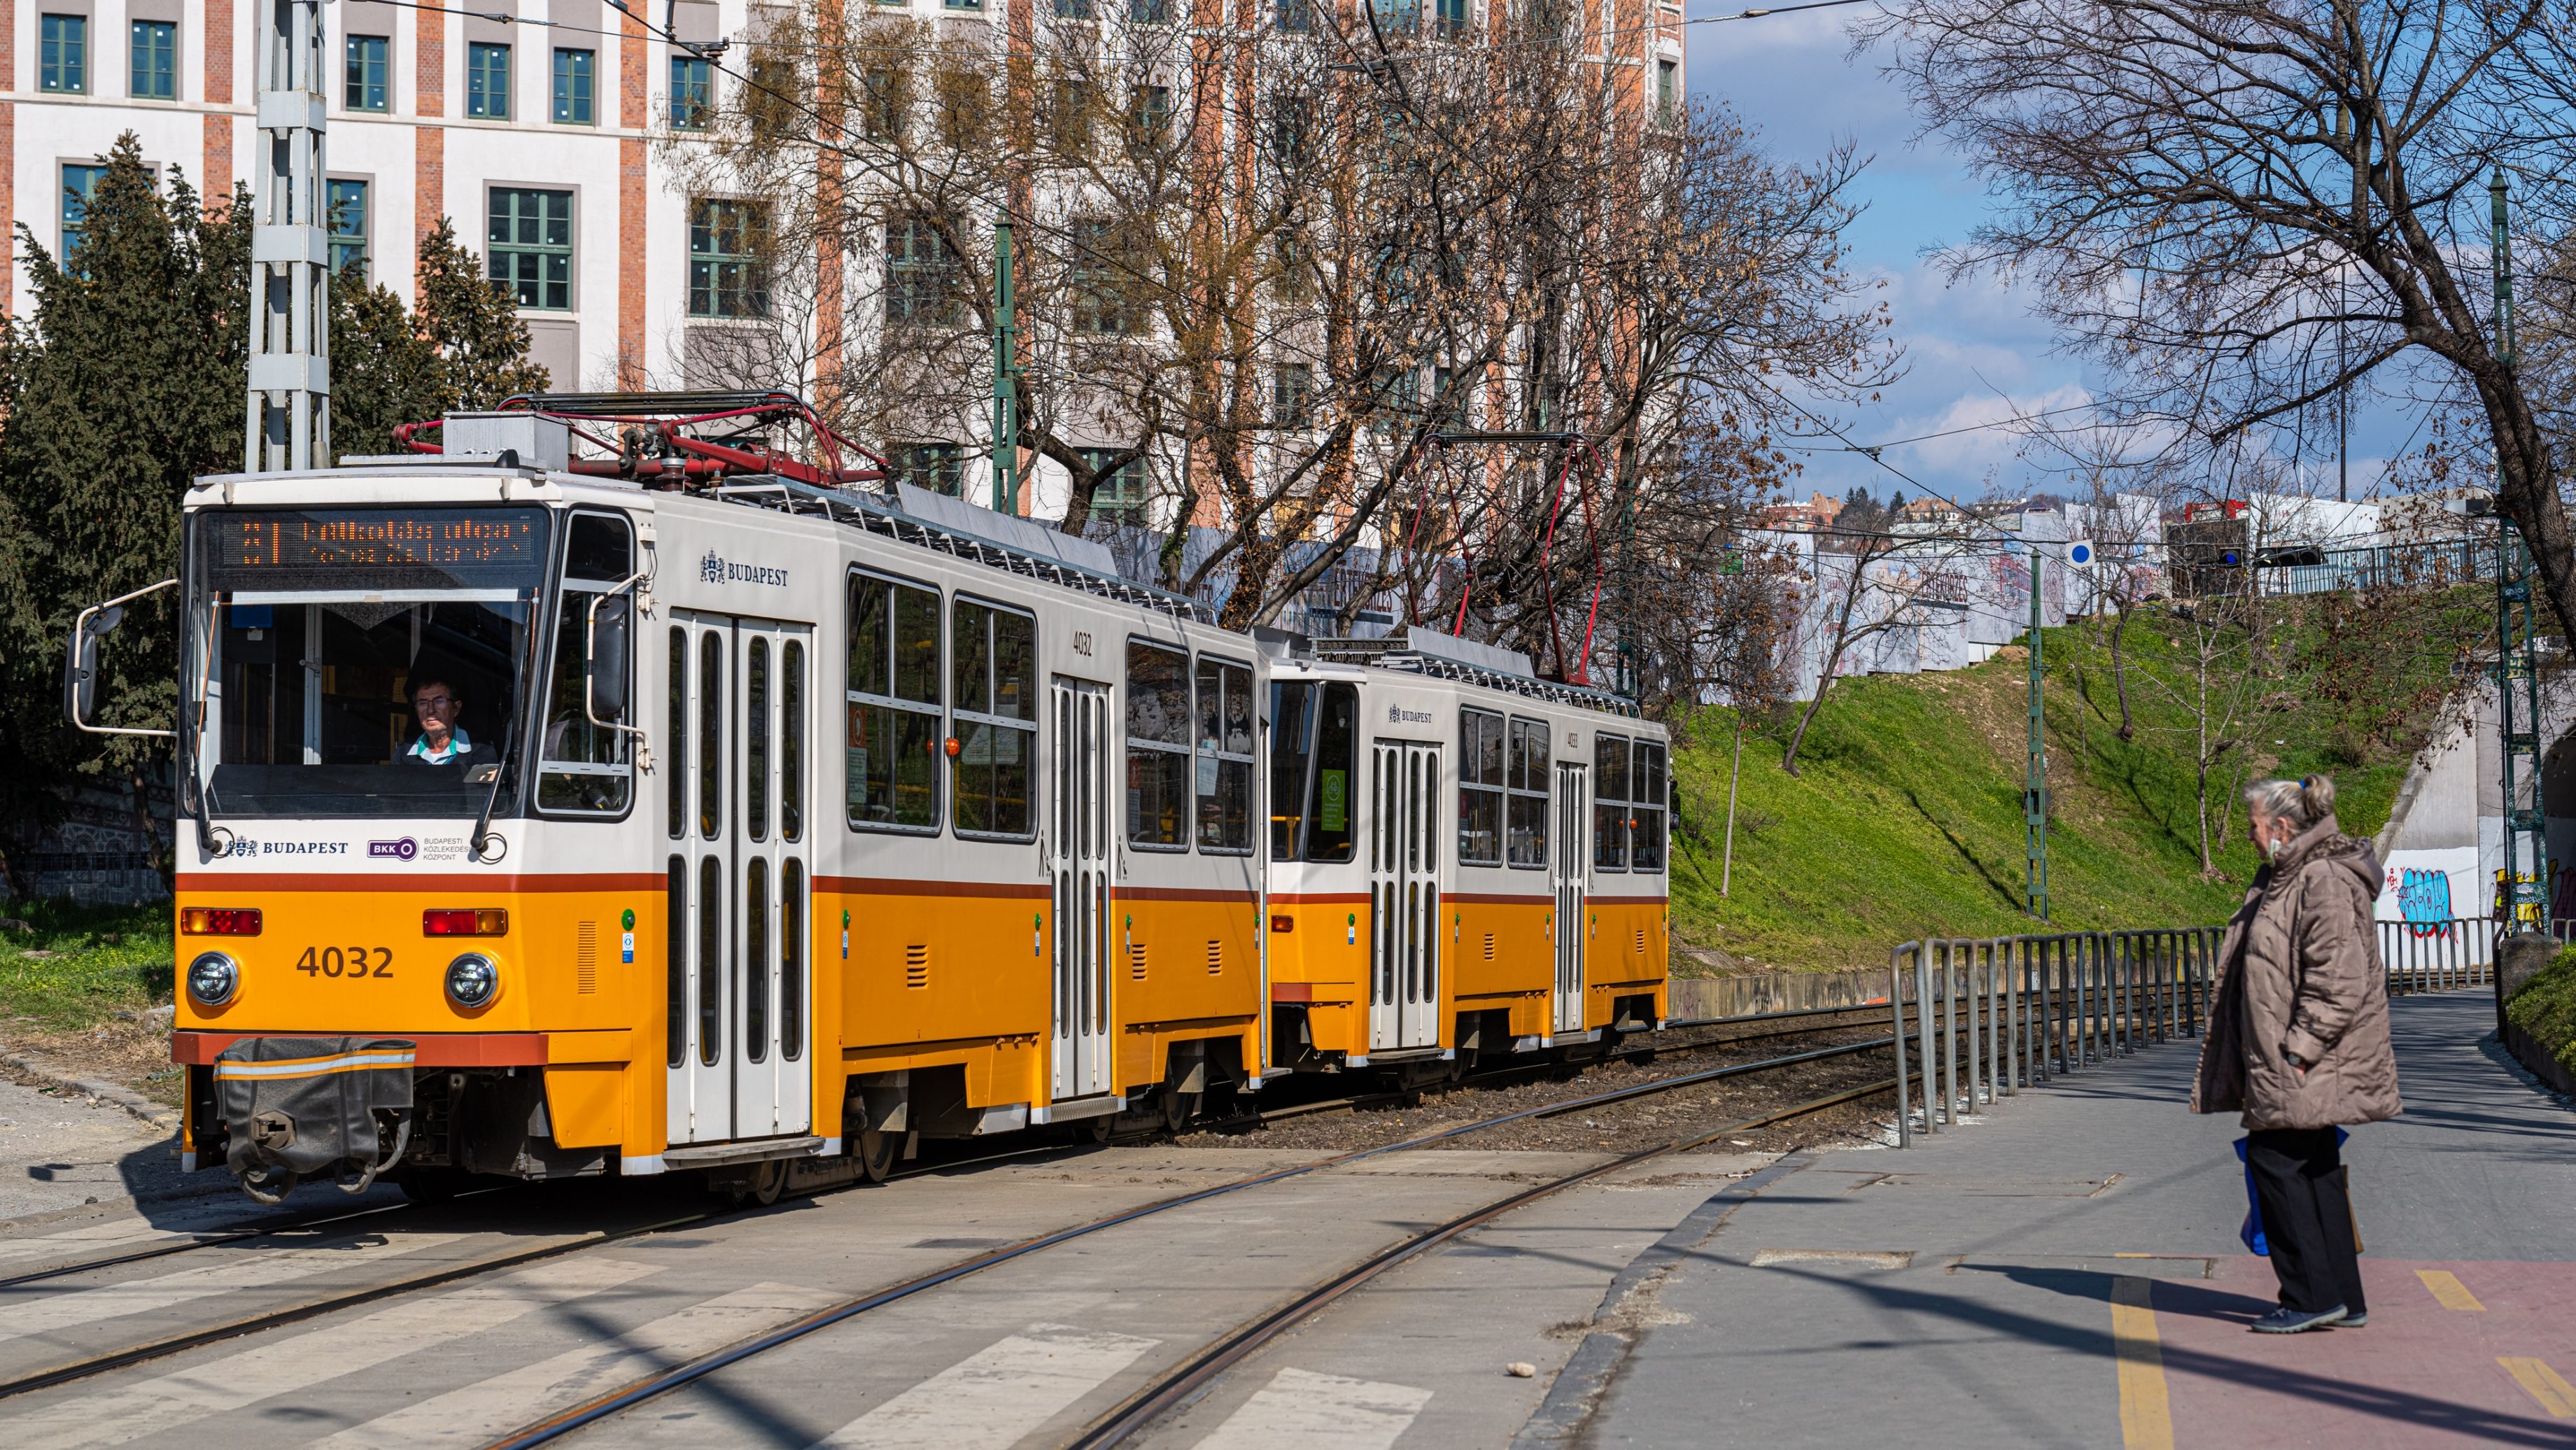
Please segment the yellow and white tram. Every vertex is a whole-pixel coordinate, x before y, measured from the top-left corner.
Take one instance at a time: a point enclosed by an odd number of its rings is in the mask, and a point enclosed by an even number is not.
[[[740,1193],[884,1172],[915,1137],[1185,1118],[1204,1092],[1303,1067],[1453,1069],[1475,1052],[1579,1046],[1658,1020],[1664,999],[1664,735],[1613,698],[1543,683],[1456,642],[1359,661],[1345,642],[1300,650],[1219,629],[1202,606],[1119,579],[1096,546],[949,500],[699,465],[717,446],[602,464],[572,455],[560,399],[535,412],[450,421],[447,454],[203,480],[186,498],[176,1059],[190,1070],[183,1151],[192,1166],[226,1163],[264,1198],[322,1172],[350,1185],[385,1167],[415,1192],[442,1192],[466,1173],[530,1178],[699,1171]]]
[[[1302,1069],[1396,1068],[1409,1080],[1460,1073],[1479,1055],[1554,1049],[1578,1056],[1601,1052],[1620,1033],[1658,1026],[1665,1007],[1667,734],[1620,698],[1534,678],[1525,657],[1415,628],[1405,640],[1330,640],[1270,665],[1272,810],[1270,924],[1275,1063]]]

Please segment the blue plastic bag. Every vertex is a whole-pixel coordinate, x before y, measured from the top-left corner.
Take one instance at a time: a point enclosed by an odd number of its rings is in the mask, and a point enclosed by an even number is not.
[[[2268,1257],[2268,1247],[2262,1223],[2259,1199],[2247,1157],[2249,1137],[2241,1137],[2234,1141],[2234,1149],[2242,1167],[2249,1207],[2248,1212],[2240,1228],[2240,1238],[2251,1254]],[[2349,1140],[2349,1133],[2339,1126],[2335,1131],[2338,1150]]]

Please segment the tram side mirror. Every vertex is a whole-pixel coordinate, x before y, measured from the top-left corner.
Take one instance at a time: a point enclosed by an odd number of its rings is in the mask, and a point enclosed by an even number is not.
[[[622,720],[627,704],[628,656],[630,601],[624,596],[594,600],[587,674],[590,713],[601,722]]]
[[[86,726],[94,709],[99,672],[100,638],[120,625],[124,612],[122,606],[110,606],[91,613],[77,625],[69,646],[66,662],[64,707],[69,722],[76,726]]]

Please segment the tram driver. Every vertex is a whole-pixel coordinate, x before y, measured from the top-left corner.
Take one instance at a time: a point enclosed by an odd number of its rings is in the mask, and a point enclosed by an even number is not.
[[[434,765],[456,764],[473,750],[470,738],[458,722],[463,702],[456,689],[440,676],[429,674],[414,680],[410,688],[412,708],[421,730],[405,757]]]

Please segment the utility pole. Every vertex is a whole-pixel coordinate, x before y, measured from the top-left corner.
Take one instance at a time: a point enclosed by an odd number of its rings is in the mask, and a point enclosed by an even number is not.
[[[2038,542],[2030,538],[2025,521],[2024,542],[2029,565],[2030,610],[2028,661],[2029,716],[2028,771],[2025,798],[2026,832],[2026,912],[2041,922],[2048,921],[2047,790],[2043,702],[2043,639],[2042,558]]]
[[[995,268],[994,275],[994,424],[992,509],[1010,515],[1018,513],[1019,483],[1015,298],[1012,268],[1013,225],[1006,217],[994,223]]]
[[[2541,773],[2541,720],[2535,641],[2541,627],[2532,581],[2531,559],[2513,520],[2497,513],[2497,683],[2500,751],[2503,865],[2499,874],[2500,904],[2510,930],[2549,932],[2551,869],[2548,861]],[[2508,191],[2500,166],[2491,179],[2492,260],[2495,302],[2495,343],[2499,364],[2510,373],[2517,361],[2511,290]]]
[[[248,375],[246,465],[250,471],[315,468],[329,462],[328,229],[322,210],[326,200],[325,97],[323,92],[321,0],[260,0],[268,7],[258,52],[254,216]]]

